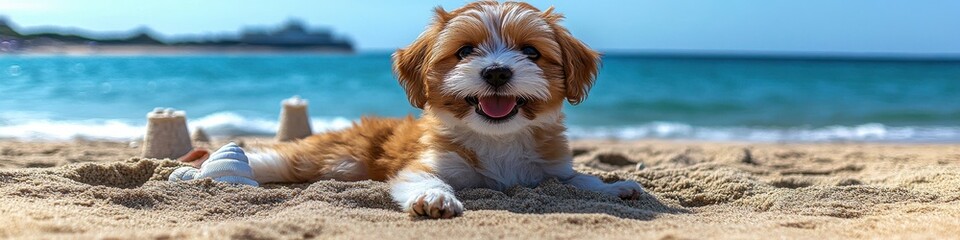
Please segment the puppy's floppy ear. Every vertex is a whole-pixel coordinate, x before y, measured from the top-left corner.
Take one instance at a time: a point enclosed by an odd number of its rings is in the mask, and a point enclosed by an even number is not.
[[[429,57],[439,34],[446,22],[450,19],[451,15],[440,7],[434,8],[435,16],[433,22],[429,25],[425,31],[421,33],[415,41],[408,46],[397,50],[392,56],[394,73],[397,75],[399,83],[406,91],[408,99],[412,105],[418,108],[424,108],[427,98],[426,83],[426,79],[429,69]]]
[[[542,13],[543,18],[546,20],[553,30],[561,51],[563,69],[565,80],[565,92],[568,102],[574,105],[581,103],[586,97],[596,78],[599,69],[600,59],[600,54],[587,46],[579,40],[573,37],[567,29],[558,24],[563,18],[562,14],[553,13],[553,6]]]

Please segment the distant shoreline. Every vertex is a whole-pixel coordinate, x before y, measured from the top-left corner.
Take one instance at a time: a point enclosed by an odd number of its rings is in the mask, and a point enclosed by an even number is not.
[[[46,46],[34,47],[13,52],[7,52],[1,55],[24,55],[28,56],[45,55],[85,56],[89,55],[93,56],[108,55],[128,56],[149,55],[181,55],[204,54],[246,54],[303,53],[326,54],[351,54],[355,51],[334,47],[286,47],[264,46],[235,45],[233,46],[187,46],[165,45],[110,45],[106,46],[102,45],[98,46],[82,45],[63,45],[59,46]]]
[[[300,21],[290,20],[281,27],[271,30],[246,29],[234,37],[216,37],[190,40],[162,41],[155,38],[149,29],[141,29],[133,31],[127,37],[95,37],[99,34],[73,30],[49,29],[32,33],[21,33],[26,31],[15,29],[0,15],[0,54],[39,55],[162,55],[207,54],[282,53],[286,52],[305,53],[353,53],[353,45],[348,39],[337,36],[328,30],[318,30],[310,29]]]

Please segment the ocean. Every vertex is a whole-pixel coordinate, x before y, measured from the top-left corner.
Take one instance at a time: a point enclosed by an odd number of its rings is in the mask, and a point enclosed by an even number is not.
[[[584,104],[565,107],[571,139],[678,139],[722,141],[789,142],[960,142],[960,61],[902,61],[887,59],[812,59],[627,55],[609,54],[603,58],[603,66],[595,86]],[[281,100],[296,95],[308,99],[313,128],[318,132],[344,128],[363,115],[394,117],[419,114],[418,109],[411,107],[392,74],[389,53],[363,53],[354,55],[207,55],[185,56],[0,56],[0,139],[41,140],[97,139],[127,141],[141,137],[145,127],[145,114],[156,107],[170,107],[186,111],[191,129],[200,126],[213,136],[272,135],[276,128]]]

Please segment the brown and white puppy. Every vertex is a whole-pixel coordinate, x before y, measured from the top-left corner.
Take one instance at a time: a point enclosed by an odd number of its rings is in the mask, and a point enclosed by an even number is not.
[[[565,100],[575,105],[585,99],[598,71],[599,54],[576,39],[559,22],[563,17],[549,9],[542,11],[526,3],[484,1],[472,3],[449,12],[436,7],[434,20],[413,43],[393,54],[394,69],[411,103],[424,111],[420,118],[388,119],[364,118],[349,129],[316,135],[296,142],[282,144],[248,154],[254,177],[259,183],[280,182],[306,182],[327,179],[354,181],[370,179],[389,182],[393,199],[408,213],[433,218],[448,218],[461,215],[464,209],[453,191],[468,188],[486,188],[502,190],[518,185],[532,187],[551,177],[583,189],[626,198],[638,198],[643,189],[633,180],[608,184],[593,176],[580,174],[572,169],[572,156],[564,130],[562,109]]]

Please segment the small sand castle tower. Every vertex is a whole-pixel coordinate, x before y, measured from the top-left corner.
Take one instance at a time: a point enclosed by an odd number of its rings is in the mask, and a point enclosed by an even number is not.
[[[276,141],[290,141],[304,138],[313,134],[312,133],[309,118],[307,111],[307,100],[303,99],[298,96],[294,96],[290,98],[282,101],[282,109],[279,121],[279,128],[276,135]]]
[[[208,135],[203,128],[199,127],[196,127],[191,136],[191,140],[196,143],[209,143],[210,139]]]
[[[183,156],[193,148],[191,142],[190,135],[186,123],[186,116],[184,111],[178,111],[168,108],[156,108],[155,110],[147,114],[148,123],[146,133],[144,137],[142,156],[146,158],[170,158],[174,159]]]

